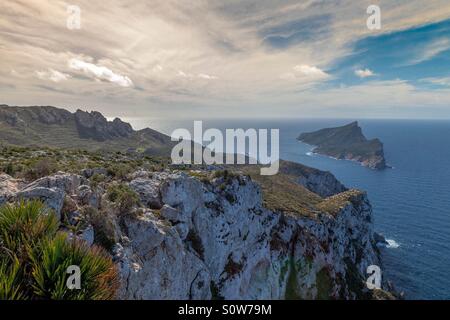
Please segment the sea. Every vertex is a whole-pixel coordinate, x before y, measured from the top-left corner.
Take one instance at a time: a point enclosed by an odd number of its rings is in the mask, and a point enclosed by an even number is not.
[[[450,299],[450,121],[444,120],[372,120],[362,119],[358,121],[367,138],[379,138],[384,144],[385,155],[387,162],[392,168],[381,171],[376,171],[363,167],[356,162],[334,159],[312,153],[312,147],[296,140],[299,134],[324,128],[344,125],[358,119],[285,119],[263,120],[228,119],[203,121],[203,129],[216,128],[221,130],[238,128],[273,129],[280,129],[280,158],[292,161],[333,173],[338,179],[348,187],[361,189],[367,192],[373,208],[376,231],[384,235],[388,243],[386,247],[381,248],[383,261],[382,276],[393,283],[398,291],[404,292],[406,299]],[[193,132],[193,120],[174,120],[135,118],[124,118],[136,129],[149,127],[170,135],[174,129],[185,128]]]

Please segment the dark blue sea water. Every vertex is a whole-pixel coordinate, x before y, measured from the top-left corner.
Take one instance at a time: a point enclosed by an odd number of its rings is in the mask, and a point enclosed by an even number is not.
[[[374,210],[375,229],[391,240],[389,248],[383,248],[383,276],[393,282],[398,290],[403,290],[409,299],[450,299],[450,121],[371,120],[363,120],[359,121],[365,135],[369,138],[378,137],[384,143],[386,160],[394,168],[383,171],[373,171],[350,161],[336,160],[322,156],[309,154],[311,147],[295,140],[299,133],[316,130],[321,128],[348,124],[352,120],[284,120],[262,121],[240,120],[208,121],[204,122],[204,128],[280,128],[280,153],[282,158],[331,172],[348,187],[359,188],[367,191]],[[193,121],[168,121],[145,119],[127,119],[137,128],[148,126],[169,134],[176,128],[186,128],[192,131]]]

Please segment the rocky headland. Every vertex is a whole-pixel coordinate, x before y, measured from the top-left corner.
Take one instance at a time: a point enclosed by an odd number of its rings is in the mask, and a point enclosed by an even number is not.
[[[353,123],[340,127],[322,129],[314,132],[306,133],[302,133],[297,139],[301,141],[314,146],[313,152],[320,154],[329,156],[338,159],[342,159],[356,161],[369,168],[379,170],[387,168],[382,142],[378,139],[367,140],[357,122],[352,122]]]

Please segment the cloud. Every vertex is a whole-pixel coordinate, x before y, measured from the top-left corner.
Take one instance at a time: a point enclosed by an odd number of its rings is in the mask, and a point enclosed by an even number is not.
[[[101,111],[119,115],[129,113],[154,116],[156,108],[161,116],[173,116],[175,106],[196,106],[196,110],[212,116],[230,110],[233,105],[241,112],[245,112],[243,106],[258,106],[270,101],[271,106],[281,106],[292,93],[292,110],[296,110],[299,101],[307,95],[304,91],[311,90],[316,97],[324,96],[337,82],[328,83],[316,90],[316,85],[340,76],[337,63],[352,55],[357,41],[375,35],[385,35],[450,18],[450,7],[447,0],[428,0],[425,7],[422,0],[398,1],[383,1],[383,28],[375,34],[366,28],[366,2],[350,0],[317,1],[279,0],[257,0],[235,1],[214,0],[191,2],[179,0],[150,0],[143,2],[128,0],[109,0],[107,6],[100,2],[85,0],[76,0],[82,11],[83,29],[76,31],[67,30],[65,24],[67,16],[65,0],[29,1],[25,7],[22,0],[0,1],[0,79],[17,89],[2,89],[2,99],[13,104],[57,104],[63,106],[93,105]],[[65,94],[44,90],[35,70],[52,84],[58,80],[58,90],[64,90]],[[447,46],[443,43],[428,47],[428,53],[411,57],[426,59]],[[73,77],[68,81],[51,73],[50,69]],[[349,64],[350,78],[354,79],[352,65],[370,66],[362,62]],[[118,86],[140,88],[140,90],[117,90]],[[13,68],[19,75],[12,76],[8,73]],[[323,99],[314,104],[319,111]],[[274,107],[265,113],[278,113]],[[376,71],[384,72],[381,67],[376,67]],[[123,110],[124,102],[129,108]]]
[[[279,76],[280,79],[285,80],[306,83],[313,83],[319,81],[327,80],[331,76],[325,72],[317,67],[304,64],[301,65],[297,65],[292,68],[292,71],[284,73]]]
[[[155,72],[159,72],[163,70],[163,67],[162,66],[158,64],[158,65],[155,66],[151,69]]]
[[[435,85],[446,87],[450,87],[450,77],[443,77],[441,78],[428,78],[420,79],[420,82],[429,83]]]
[[[215,80],[219,78],[216,76],[211,75],[203,73],[200,73],[196,75],[189,73],[185,73],[184,71],[180,70],[178,70],[177,75],[182,78],[192,79],[199,78],[197,79],[210,80]]]
[[[450,40],[447,38],[440,38],[432,41],[428,44],[411,60],[410,60],[408,64],[411,65],[417,64],[430,60],[440,54],[450,49]]]
[[[303,65],[298,65],[294,67],[293,70],[299,74],[310,77],[326,77],[329,75],[323,71],[315,66]]]
[[[71,75],[64,73],[58,71],[50,68],[46,71],[35,71],[36,76],[40,79],[43,80],[49,80],[57,83],[63,81],[67,80],[72,77],[71,76]],[[14,71],[15,75],[16,74],[18,72]]]
[[[198,77],[202,79],[211,80],[219,79],[218,78],[218,77],[202,73],[201,73],[197,75],[199,76]]]
[[[365,68],[367,69],[361,69],[355,70],[355,75],[361,78],[365,78],[370,77],[375,75],[374,72],[369,69]]]
[[[109,81],[123,87],[129,87],[133,86],[133,83],[129,77],[122,75],[118,74],[114,72],[108,68],[103,66],[98,66],[92,63],[86,62],[79,59],[74,58],[68,61],[68,65],[70,69],[78,71],[82,71],[86,75],[94,78],[97,80]]]

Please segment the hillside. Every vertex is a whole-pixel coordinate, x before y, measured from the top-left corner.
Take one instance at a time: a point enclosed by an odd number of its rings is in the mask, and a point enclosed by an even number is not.
[[[117,118],[110,122],[100,113],[95,111],[89,112],[78,110],[74,113],[59,108],[47,106],[13,107],[5,105],[0,105],[0,137],[2,144],[23,146],[67,148],[71,149],[125,151],[140,151],[146,154],[164,156],[169,155],[172,144],[170,137],[149,128],[137,131],[133,130],[130,124],[124,122]]]
[[[383,145],[379,139],[375,139],[369,140],[363,135],[362,131],[357,122],[353,122],[347,125],[339,127],[322,129],[314,132],[306,133],[302,133],[297,139],[303,142],[315,146],[313,152],[333,157],[337,159],[341,159],[357,161],[363,165],[373,169],[384,169],[387,167],[384,155]]]

